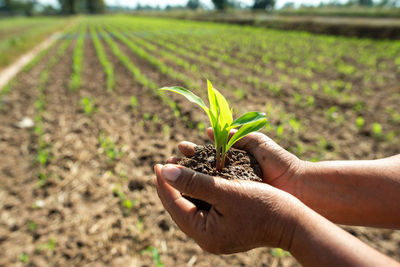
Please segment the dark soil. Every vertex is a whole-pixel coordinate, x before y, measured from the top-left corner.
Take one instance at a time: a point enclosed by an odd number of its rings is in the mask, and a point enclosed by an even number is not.
[[[203,146],[197,146],[195,149],[195,153],[192,157],[183,159],[178,163],[181,165],[210,176],[216,176],[231,180],[238,179],[262,182],[262,172],[260,167],[255,158],[251,155],[244,151],[232,148],[232,149],[228,151],[225,166],[222,171],[217,171],[215,167],[216,165],[216,153],[213,145],[210,145]],[[189,197],[185,197],[194,203],[199,209],[206,210],[210,210],[211,205],[203,201]]]

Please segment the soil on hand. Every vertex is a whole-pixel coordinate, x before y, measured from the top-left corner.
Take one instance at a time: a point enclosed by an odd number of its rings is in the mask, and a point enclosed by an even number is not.
[[[260,167],[255,158],[251,155],[244,151],[232,148],[227,152],[227,156],[224,169],[220,171],[216,171],[216,154],[214,146],[210,144],[205,146],[197,146],[195,149],[195,153],[192,157],[183,159],[179,161],[180,165],[187,167],[195,171],[212,176],[216,176],[231,180],[235,179],[248,180],[262,182],[262,172]],[[210,210],[211,206],[210,204],[200,200],[185,196],[188,199],[194,203],[199,209],[206,210]]]

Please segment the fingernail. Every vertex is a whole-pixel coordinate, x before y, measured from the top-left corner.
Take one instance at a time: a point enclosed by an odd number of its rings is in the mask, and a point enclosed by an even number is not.
[[[162,169],[161,171],[163,176],[169,181],[173,182],[177,180],[181,173],[181,170],[175,166],[173,165],[165,165]]]
[[[154,165],[153,169],[155,173],[157,168],[162,168],[162,165],[160,164],[155,164],[157,165]]]

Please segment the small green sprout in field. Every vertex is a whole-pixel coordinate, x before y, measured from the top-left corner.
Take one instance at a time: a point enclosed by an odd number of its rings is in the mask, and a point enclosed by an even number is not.
[[[250,133],[262,129],[265,125],[267,121],[265,114],[260,112],[248,112],[237,119],[233,120],[232,112],[227,101],[223,95],[212,86],[211,82],[207,80],[208,90],[208,95],[210,107],[207,107],[203,100],[188,90],[179,86],[161,88],[160,90],[168,90],[183,95],[191,102],[198,104],[207,114],[213,128],[216,153],[216,170],[221,171],[224,167],[228,150],[239,140]],[[237,128],[240,127],[236,133],[229,139],[229,134],[231,129]]]
[[[36,160],[40,165],[45,166],[50,162],[51,156],[51,151],[45,146],[47,145],[41,145],[38,149],[37,151]]]
[[[281,124],[276,128],[276,135],[278,139],[281,139],[283,136],[284,130],[284,126],[285,125]]]
[[[157,249],[157,248],[150,246],[148,247],[143,251],[142,252],[142,253],[146,252],[150,252],[151,253],[156,265],[156,267],[164,267],[164,266],[161,260],[160,255]]]
[[[295,104],[299,106],[301,106],[302,102],[302,98],[301,94],[300,94],[296,92],[295,91],[293,95],[295,102]]]
[[[133,96],[131,96],[130,99],[130,106],[132,110],[132,113],[135,114],[137,113],[137,109],[139,105],[137,97]]]
[[[365,103],[362,101],[356,101],[353,108],[355,112],[360,113],[365,107]]]
[[[119,197],[120,199],[121,204],[125,209],[124,215],[127,215],[128,213],[136,203],[136,201],[134,200],[132,201],[127,198],[126,195],[122,192],[120,183],[119,185],[118,183],[113,189],[113,193],[114,195]]]
[[[294,117],[291,117],[289,120],[289,124],[293,130],[293,132],[297,134],[300,131],[301,127],[301,122]]]
[[[388,113],[391,117],[391,122],[396,123],[394,124],[399,124],[400,122],[400,113],[395,110],[394,108],[390,107],[389,107],[385,109],[386,113]]]
[[[378,139],[382,138],[383,135],[382,128],[381,124],[380,124],[376,122],[372,124],[372,134],[374,138]]]
[[[197,128],[200,133],[203,133],[205,131],[206,127],[206,125],[204,123],[200,122],[197,124]]]
[[[19,260],[20,262],[25,264],[28,263],[29,259],[28,255],[26,253],[22,253],[19,258]]]
[[[139,218],[136,224],[136,228],[140,231],[142,231],[144,227],[143,220],[140,218]]]
[[[319,85],[317,83],[313,82],[311,86],[311,88],[313,92],[317,92],[319,89]]]
[[[335,147],[334,144],[333,144],[328,141],[327,141],[325,137],[321,136],[319,139],[319,147],[323,149],[323,150],[332,151],[333,151]]]
[[[397,133],[396,131],[390,131],[387,135],[386,133],[385,140],[390,141],[391,141],[396,137]]]
[[[163,132],[165,136],[169,136],[170,134],[170,129],[169,125],[165,124],[163,126]]]
[[[31,231],[35,231],[37,228],[37,224],[33,221],[29,221],[28,224],[28,226]]]
[[[307,96],[306,99],[306,106],[309,107],[313,107],[315,100],[316,99],[312,96]]]
[[[326,112],[326,116],[329,120],[333,121],[339,116],[338,113],[338,108],[337,106],[333,106],[329,108]]]
[[[45,96],[42,94],[40,94],[38,98],[34,103],[34,105],[35,109],[39,112],[41,112],[45,110],[46,104]]]
[[[358,117],[357,117],[356,122],[356,126],[359,130],[360,129],[364,126],[365,122],[364,118],[360,116]]]
[[[270,132],[273,131],[273,126],[268,120],[264,128],[266,132]]]
[[[152,117],[150,113],[143,113],[143,119],[146,121],[150,120],[151,116]]]
[[[281,86],[278,84],[269,84],[268,88],[273,94],[277,96],[278,95],[280,94],[281,90]]]
[[[238,99],[242,100],[246,98],[246,91],[242,89],[236,89],[234,92],[235,97]]]
[[[52,251],[54,250],[56,245],[56,241],[55,238],[52,237],[48,242],[40,245],[36,248],[35,252],[39,253],[40,251],[47,250]]]
[[[80,103],[86,115],[90,116],[96,111],[95,102],[93,98],[91,97],[83,97],[80,101]]]
[[[159,122],[159,118],[155,113],[152,118],[153,123],[158,123]]]
[[[39,180],[37,184],[38,187],[40,187],[44,185],[48,179],[49,178],[48,174],[44,173],[45,172],[41,172],[37,174],[38,180]]]
[[[104,154],[108,157],[108,161],[111,162],[123,155],[123,152],[121,151],[120,150],[115,143],[110,137],[104,136],[106,135],[102,132],[99,137],[99,142]]]

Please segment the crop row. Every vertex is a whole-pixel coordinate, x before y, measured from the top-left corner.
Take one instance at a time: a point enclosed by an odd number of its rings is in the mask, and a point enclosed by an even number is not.
[[[44,171],[46,166],[49,164],[52,157],[51,148],[51,144],[44,138],[45,130],[43,126],[43,113],[45,112],[47,104],[46,97],[46,88],[48,84],[53,67],[58,63],[63,55],[64,55],[72,40],[73,39],[67,39],[62,41],[56,52],[55,56],[50,59],[45,68],[40,74],[39,83],[37,87],[38,94],[37,98],[34,103],[35,108],[36,112],[35,119],[35,126],[34,131],[36,135],[37,139],[36,161],[39,166],[39,171],[38,175],[39,181],[39,185],[43,185],[46,181],[49,174]]]
[[[85,39],[86,29],[86,24],[82,23],[80,27],[79,33],[73,54],[73,64],[72,68],[73,72],[72,72],[70,81],[69,86],[70,89],[74,91],[78,90],[81,84],[82,61],[83,59],[83,48]]]

